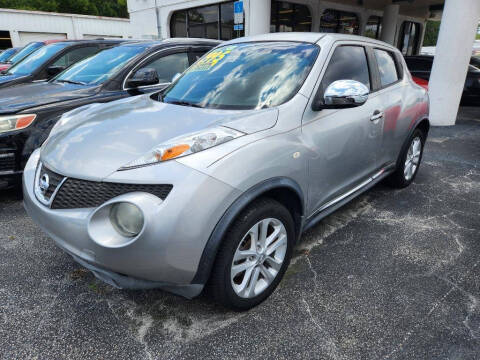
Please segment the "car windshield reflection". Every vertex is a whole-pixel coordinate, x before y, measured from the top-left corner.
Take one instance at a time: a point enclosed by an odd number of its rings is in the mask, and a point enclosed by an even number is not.
[[[145,50],[145,48],[141,46],[121,46],[105,50],[89,58],[87,58],[73,65],[57,76],[53,81],[87,85],[94,85],[102,83],[109,79],[118,71],[123,68],[126,63]]]
[[[296,42],[258,42],[254,43],[242,43],[219,47],[206,54],[191,67],[174,83],[164,92],[163,102],[210,108],[227,109],[254,109],[267,108],[279,105],[287,101],[295,95],[303,83],[317,57],[319,50],[318,45]]]

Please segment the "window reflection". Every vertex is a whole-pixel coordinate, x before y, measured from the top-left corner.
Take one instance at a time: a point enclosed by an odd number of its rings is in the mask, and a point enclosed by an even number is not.
[[[402,25],[400,36],[400,44],[399,48],[403,55],[412,55],[416,53],[418,46],[420,34],[420,24],[414,22],[404,21]]]
[[[245,35],[243,30],[234,30],[233,1],[176,11],[171,16],[170,27],[171,37],[189,37],[204,38],[228,40]]]
[[[320,28],[320,32],[334,33],[353,34],[359,34],[359,23],[357,15],[354,13],[335,10],[331,9],[326,9],[322,15],[321,19]]]
[[[271,19],[270,32],[288,32],[295,31],[300,32],[311,31],[312,18],[308,6],[281,1],[272,1],[271,8]]]
[[[203,107],[227,109],[256,109],[277,106],[287,101],[294,96],[303,83],[311,68],[317,56],[319,49],[317,45],[302,43],[278,42],[269,42],[265,43],[244,43],[220,47],[211,51],[189,68],[179,80],[166,90],[164,102],[185,102]]]
[[[218,26],[218,20],[219,8],[217,4],[213,6],[209,6],[193,9],[188,10],[188,37],[202,38],[219,39]]]
[[[381,26],[382,21],[382,17],[376,16],[370,16],[366,24],[364,36],[369,37],[375,39],[379,39],[380,37],[382,25]]]

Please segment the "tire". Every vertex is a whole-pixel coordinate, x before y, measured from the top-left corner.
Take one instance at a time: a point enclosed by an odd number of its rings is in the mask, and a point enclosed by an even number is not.
[[[421,163],[426,136],[423,131],[417,128],[409,138],[401,153],[397,162],[397,166],[395,172],[388,177],[388,183],[393,187],[398,189],[407,187],[414,181]],[[411,153],[414,141],[419,141],[420,148],[418,156]],[[407,158],[409,161],[412,171],[408,171],[407,166],[408,168]],[[415,164],[415,158],[419,160]]]
[[[294,244],[295,235],[293,218],[288,210],[281,204],[273,199],[262,198],[253,202],[238,216],[225,235],[214,264],[209,282],[209,290],[215,301],[230,309],[237,311],[245,311],[257,305],[266,299],[275,289],[281,280],[289,264]],[[260,234],[264,228],[267,234],[265,242],[255,240],[255,233]],[[263,242],[259,249],[255,246]],[[277,246],[274,251],[272,246]],[[282,263],[277,264],[283,258]],[[261,235],[257,238],[262,239]]]

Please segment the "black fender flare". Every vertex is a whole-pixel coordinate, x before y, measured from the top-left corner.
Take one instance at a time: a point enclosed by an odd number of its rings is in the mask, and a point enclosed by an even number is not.
[[[209,278],[218,250],[222,242],[224,236],[229,227],[242,210],[246,208],[252,201],[268,191],[278,188],[288,188],[297,194],[301,202],[301,208],[304,212],[304,197],[303,192],[297,182],[287,177],[275,177],[263,181],[252,187],[240,195],[229,207],[217,223],[204,248],[197,271],[191,282],[193,284],[206,284]]]
[[[430,129],[430,122],[428,117],[423,117],[417,121],[409,130],[405,140],[400,149],[400,151],[395,162],[395,169],[399,169],[398,168],[400,164],[400,159],[401,155],[405,149],[409,144],[409,140],[413,133],[419,126],[422,122],[426,121]],[[428,131],[425,135],[425,142],[428,136]]]

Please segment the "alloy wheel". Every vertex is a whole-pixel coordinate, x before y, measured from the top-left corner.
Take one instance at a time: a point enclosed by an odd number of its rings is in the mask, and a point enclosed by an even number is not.
[[[231,283],[235,292],[239,297],[246,298],[251,298],[259,295],[269,286],[276,277],[280,270],[285,259],[287,247],[287,232],[285,226],[280,220],[273,218],[267,218],[258,222],[245,234],[240,242],[234,255],[231,267]]]
[[[409,148],[406,158],[404,166],[404,176],[407,181],[410,181],[414,176],[419,164],[422,148],[422,143],[420,137],[415,137],[412,141]]]

